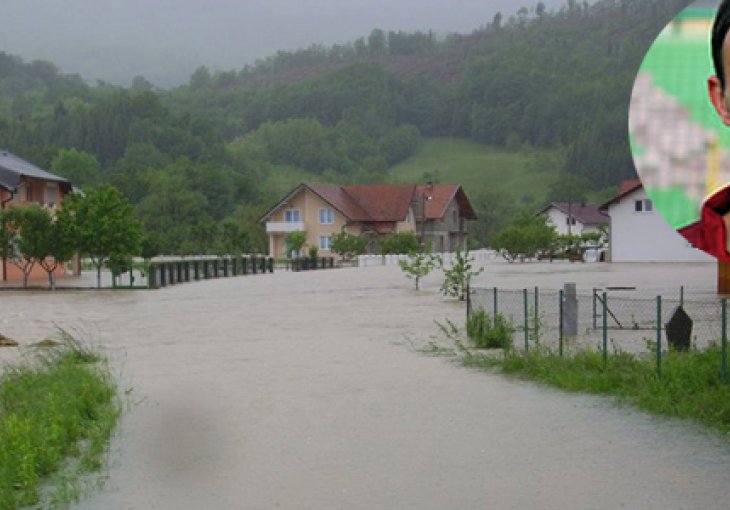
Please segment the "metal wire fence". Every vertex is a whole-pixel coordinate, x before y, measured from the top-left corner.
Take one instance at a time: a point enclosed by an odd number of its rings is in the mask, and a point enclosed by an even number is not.
[[[682,286],[673,292],[628,288],[608,288],[578,289],[575,294],[576,317],[576,334],[568,335],[564,333],[566,296],[563,289],[544,289],[538,288],[522,289],[472,288],[470,288],[467,315],[481,309],[492,315],[500,314],[507,319],[514,329],[513,339],[515,347],[527,349],[534,345],[541,344],[560,349],[564,348],[594,346],[637,353],[653,350],[657,340],[663,349],[667,349],[666,325],[680,306],[692,320],[691,344],[700,349],[721,341],[723,334],[724,309],[722,299],[711,295],[687,292]]]

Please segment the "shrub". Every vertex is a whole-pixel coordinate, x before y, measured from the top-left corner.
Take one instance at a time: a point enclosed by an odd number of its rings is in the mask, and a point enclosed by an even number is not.
[[[469,315],[467,321],[467,335],[477,348],[499,348],[506,349],[511,347],[513,342],[514,326],[500,313],[493,317],[482,309],[479,309]]]
[[[444,281],[441,287],[441,292],[446,296],[455,297],[463,301],[466,297],[468,287],[472,278],[480,274],[484,268],[474,270],[473,265],[474,259],[470,257],[468,252],[462,252],[460,248],[457,248],[454,261],[450,269],[444,268]]]
[[[100,468],[107,442],[115,426],[120,413],[116,386],[103,359],[91,350],[85,349],[66,335],[61,337],[68,343],[61,347],[24,364],[5,368],[0,379],[0,508],[7,509],[35,505],[44,508],[39,487],[43,481],[64,468],[68,458],[77,459],[69,464],[76,471],[69,473],[72,477]]]

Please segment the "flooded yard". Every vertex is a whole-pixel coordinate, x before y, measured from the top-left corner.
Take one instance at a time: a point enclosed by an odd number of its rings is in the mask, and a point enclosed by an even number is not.
[[[464,323],[464,307],[438,295],[439,275],[426,277],[423,291],[415,292],[396,266],[251,276],[205,281],[151,291],[0,292],[0,332],[26,345],[49,336],[57,325],[99,344],[110,357],[131,405],[111,446],[106,487],[83,501],[78,508],[151,509],[445,509],[510,508],[514,509],[721,508],[730,478],[730,444],[685,423],[661,419],[612,405],[606,399],[567,394],[533,384],[461,368],[445,358],[429,357],[418,352],[437,331],[434,320]],[[514,264],[491,262],[478,280],[485,285],[517,288],[539,285],[557,289],[567,280],[588,286],[633,285],[674,288],[684,283],[710,295],[715,284],[715,265],[626,265]],[[18,348],[0,348],[0,358],[12,359]]]

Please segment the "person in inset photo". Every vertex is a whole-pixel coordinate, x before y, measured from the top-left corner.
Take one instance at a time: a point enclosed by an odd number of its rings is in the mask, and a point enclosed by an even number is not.
[[[699,221],[678,230],[690,243],[723,261],[730,262],[730,237],[727,232],[730,227],[730,182],[726,182],[710,194],[702,203]],[[730,127],[730,99],[728,95],[728,88],[730,64],[730,0],[723,0],[718,9],[712,29],[711,38],[712,61],[715,73],[708,78],[707,85],[710,102],[725,127]]]
[[[643,185],[656,210],[692,245],[725,262],[730,262],[729,231],[730,225],[730,102],[730,0],[723,0],[717,7],[717,0],[698,0],[680,13],[659,35],[645,56],[634,84],[629,115],[629,128],[632,156]]]

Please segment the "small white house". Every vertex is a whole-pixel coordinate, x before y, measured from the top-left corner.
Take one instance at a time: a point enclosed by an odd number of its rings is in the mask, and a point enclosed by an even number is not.
[[[558,234],[563,235],[569,234],[576,235],[580,235],[585,233],[598,232],[601,226],[608,225],[609,219],[607,215],[600,209],[598,204],[557,202],[552,202],[538,213],[548,216],[550,222],[555,228]]]
[[[635,180],[622,182],[621,191],[617,196],[600,206],[610,218],[609,253],[609,260],[613,262],[710,262],[716,259],[694,247],[688,242],[655,210],[640,181]]]

